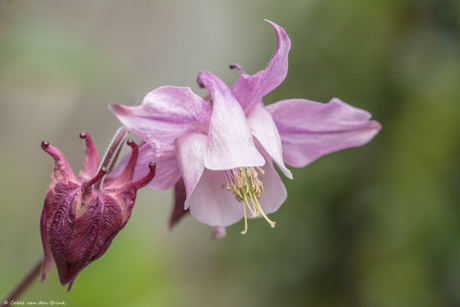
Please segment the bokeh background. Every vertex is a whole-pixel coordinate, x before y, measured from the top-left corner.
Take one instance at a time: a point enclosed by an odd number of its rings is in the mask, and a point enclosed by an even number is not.
[[[189,86],[200,95],[206,94],[194,83],[199,70],[210,70],[232,86],[239,74],[228,69],[228,64],[237,62],[252,75],[266,65],[275,47],[274,32],[262,19],[269,19],[284,27],[292,40],[289,74],[284,83],[263,99],[266,104],[289,98],[304,98],[324,102],[336,97],[371,112],[384,128],[368,145],[331,154],[320,159],[303,169],[293,169],[294,181],[285,180],[289,195],[285,204],[272,217],[278,224],[273,230],[263,219],[250,221],[248,234],[241,236],[242,222],[228,228],[228,238],[216,241],[209,239],[210,229],[188,216],[171,232],[167,228],[172,193],[141,189],[130,221],[103,257],[90,265],[79,275],[69,294],[60,286],[55,268],[43,284],[36,282],[21,299],[25,301],[65,301],[67,306],[376,306],[460,306],[460,2],[456,0],[283,0],[199,0],[131,0],[66,1],[62,0],[0,0],[0,297],[5,296],[42,255],[39,231],[39,218],[53,165],[52,159],[40,149],[40,143],[45,138],[64,152],[76,173],[83,162],[84,145],[77,135],[84,130],[90,131],[101,155],[119,124],[106,105],[111,102],[123,103],[134,94],[139,101],[148,92],[161,85]]]

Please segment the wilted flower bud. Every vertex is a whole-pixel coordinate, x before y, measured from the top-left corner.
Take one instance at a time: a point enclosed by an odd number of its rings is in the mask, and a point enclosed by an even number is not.
[[[44,260],[42,276],[42,282],[56,262],[61,285],[69,284],[68,291],[79,272],[90,263],[103,255],[116,235],[125,225],[129,219],[135,201],[137,190],[147,185],[154,178],[156,165],[153,161],[149,165],[149,173],[143,177],[133,180],[133,174],[139,151],[136,143],[129,139],[127,143],[133,150],[129,161],[121,175],[110,182],[104,182],[105,176],[113,165],[127,135],[126,129],[122,128],[118,131],[101,164],[94,144],[88,133],[82,132],[79,136],[86,140],[86,151],[84,164],[78,178],[74,174],[62,153],[57,149],[49,145],[48,141],[43,141],[41,146],[55,161],[55,166],[45,200],[40,222],[42,242],[44,249]]]

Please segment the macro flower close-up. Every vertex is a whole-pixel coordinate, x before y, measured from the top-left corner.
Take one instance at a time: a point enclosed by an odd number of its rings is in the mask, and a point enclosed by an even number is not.
[[[245,227],[242,233],[247,231],[247,218],[263,216],[273,228],[276,224],[266,215],[277,211],[286,199],[287,192],[283,183],[273,166],[274,161],[287,178],[293,179],[291,172],[284,163],[296,167],[303,167],[323,155],[346,148],[360,146],[370,141],[382,127],[378,122],[370,120],[371,116],[368,112],[351,106],[336,98],[325,104],[303,99],[283,100],[265,107],[261,99],[284,81],[288,70],[288,55],[291,43],[285,31],[277,24],[267,21],[275,31],[277,39],[276,50],[267,68],[250,77],[238,64],[231,64],[230,68],[237,68],[242,74],[231,89],[213,73],[205,71],[198,74],[197,83],[208,90],[209,97],[203,98],[195,94],[188,88],[164,86],[149,93],[139,105],[130,107],[111,103],[110,108],[123,124],[146,142],[147,148],[140,153],[149,158],[177,156],[177,171],[170,173],[168,188],[176,183],[179,170],[184,182],[186,195],[184,206],[200,222],[215,227],[224,227],[234,224],[244,217]],[[172,144],[175,150],[165,151]],[[168,168],[174,168],[174,158]],[[152,181],[151,187],[156,188],[156,182]]]
[[[64,1],[0,0],[0,260],[0,300],[2,307],[28,305],[177,307],[182,306],[217,307],[290,306],[391,307],[460,306],[460,205],[458,190],[460,183],[460,2],[446,0],[400,1],[317,0],[279,1],[196,0]]]

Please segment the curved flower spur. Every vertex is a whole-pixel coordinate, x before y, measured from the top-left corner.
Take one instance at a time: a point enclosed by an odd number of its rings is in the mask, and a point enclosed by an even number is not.
[[[145,176],[133,180],[134,170],[139,152],[137,144],[130,139],[126,143],[132,148],[132,153],[126,166],[119,177],[109,182],[105,182],[105,176],[113,166],[126,138],[127,132],[126,128],[121,128],[115,136],[100,165],[97,150],[89,134],[83,131],[79,136],[86,141],[86,150],[84,164],[77,179],[62,153],[47,141],[43,141],[41,147],[46,152],[55,160],[55,166],[45,200],[40,222],[41,234],[44,251],[44,260],[42,274],[42,282],[46,277],[55,262],[57,267],[60,281],[62,285],[69,283],[68,291],[79,272],[90,263],[103,255],[119,231],[125,226],[129,219],[135,202],[137,190],[147,185],[155,177],[156,163],[151,161],[148,165],[149,171]]]
[[[188,88],[164,86],[150,92],[139,105],[133,107],[111,104],[110,108],[122,123],[146,142],[141,151],[141,160],[156,157],[169,161],[164,167],[170,169],[165,181],[170,184],[161,186],[154,179],[149,186],[156,189],[164,189],[176,185],[176,202],[171,221],[177,222],[184,210],[190,209],[190,213],[198,220],[213,227],[215,237],[225,236],[225,227],[245,218],[245,234],[247,230],[247,218],[263,216],[273,228],[275,224],[267,215],[276,211],[288,197],[285,187],[273,166],[274,161],[286,177],[293,178],[285,163],[294,167],[304,167],[323,155],[347,148],[365,145],[382,129],[380,123],[371,119],[371,113],[351,106],[336,98],[325,104],[303,99],[292,99],[280,101],[265,107],[261,99],[283,82],[288,71],[288,55],[291,43],[285,31],[275,23],[267,21],[274,28],[277,38],[276,50],[266,69],[250,76],[237,64],[231,64],[230,68],[239,70],[242,74],[231,89],[221,80],[210,72],[200,72],[197,79],[199,85],[207,89],[211,98],[209,103]],[[136,171],[142,172],[142,165]]]

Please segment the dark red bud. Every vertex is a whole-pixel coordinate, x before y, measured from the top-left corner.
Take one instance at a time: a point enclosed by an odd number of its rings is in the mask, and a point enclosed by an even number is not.
[[[41,233],[45,256],[42,276],[42,280],[46,277],[55,262],[62,285],[69,284],[69,290],[78,273],[90,263],[103,255],[116,235],[125,225],[130,217],[138,190],[148,184],[154,178],[156,165],[153,161],[149,165],[149,173],[142,177],[132,180],[133,173],[139,152],[137,144],[130,139],[127,143],[132,149],[130,164],[123,176],[121,185],[103,184],[104,178],[121,148],[121,144],[127,132],[122,128],[117,134],[101,165],[97,165],[98,158],[96,149],[90,135],[86,132],[80,133],[80,138],[86,139],[86,147],[85,162],[80,177],[74,175],[65,158],[59,150],[49,145],[49,141],[43,141],[41,147],[55,159],[55,167],[45,201],[40,222]]]

